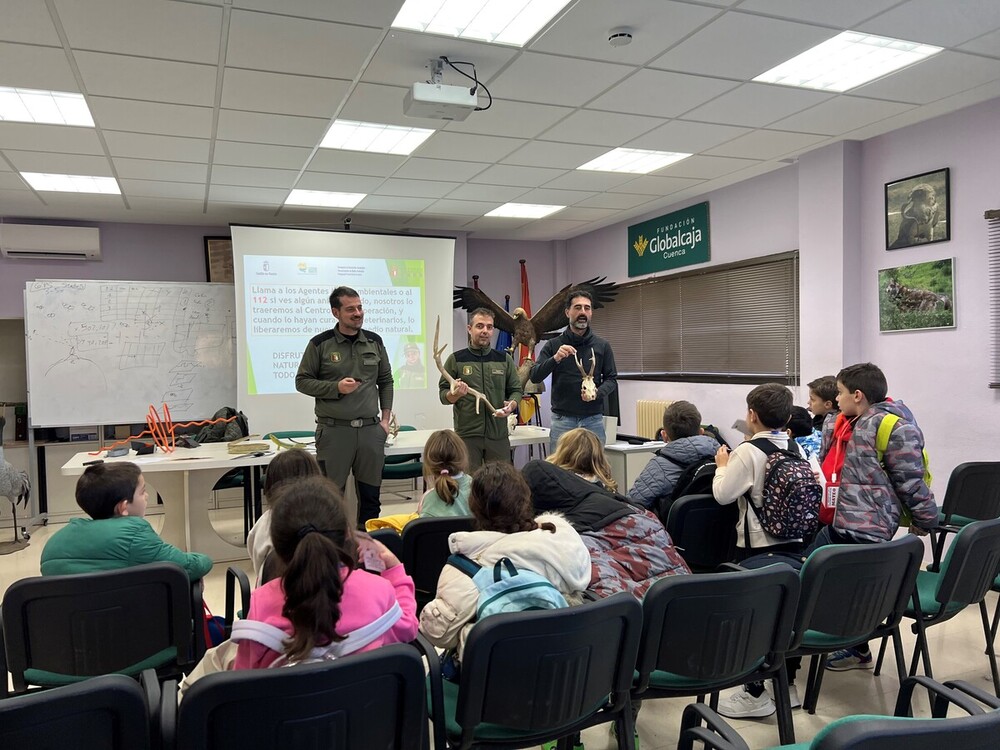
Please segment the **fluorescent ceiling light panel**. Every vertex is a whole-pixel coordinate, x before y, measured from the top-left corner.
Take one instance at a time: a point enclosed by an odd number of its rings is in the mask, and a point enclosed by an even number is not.
[[[21,176],[37,191],[109,194],[120,195],[121,191],[117,181],[110,177],[72,175],[20,172]]]
[[[437,131],[430,129],[343,120],[335,120],[319,147],[326,148],[403,155],[409,155],[432,134]]]
[[[286,200],[284,205],[292,205],[337,208],[354,208],[367,194],[294,189]]]
[[[568,4],[569,0],[406,0],[393,23],[393,27],[408,29],[429,33],[477,40],[521,47],[529,41],[561,10]]]
[[[846,91],[921,61],[941,51],[941,47],[849,31],[845,31],[753,79],[754,81],[834,92]]]
[[[644,174],[652,172],[691,156],[689,153],[669,152],[622,148],[616,148],[577,168],[583,170]]]
[[[32,123],[95,127],[94,122],[83,95],[78,93],[25,89],[21,88],[0,87],[0,120]]]
[[[507,203],[485,214],[488,217],[520,218],[537,219],[550,215],[565,208],[566,206],[556,205],[512,203]]]

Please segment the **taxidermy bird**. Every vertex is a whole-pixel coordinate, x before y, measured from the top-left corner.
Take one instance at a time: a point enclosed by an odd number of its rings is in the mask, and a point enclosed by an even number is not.
[[[565,298],[568,291],[577,289],[589,292],[593,298],[593,308],[598,309],[613,301],[618,292],[617,285],[611,282],[604,283],[606,277],[596,277],[580,283],[567,285],[548,300],[535,315],[529,317],[520,306],[510,313],[480,290],[468,287],[455,287],[453,307],[471,312],[478,308],[486,308],[494,314],[494,324],[497,329],[510,333],[512,337],[511,351],[516,351],[517,346],[525,345],[533,358],[534,346],[540,341],[555,337],[568,323],[565,313]]]
[[[12,504],[12,509],[14,529],[14,542],[18,542],[18,530],[16,514],[17,506],[20,502],[26,509],[30,493],[30,480],[27,472],[17,469],[5,460],[2,432],[6,422],[5,418],[0,415],[0,496],[6,496]]]

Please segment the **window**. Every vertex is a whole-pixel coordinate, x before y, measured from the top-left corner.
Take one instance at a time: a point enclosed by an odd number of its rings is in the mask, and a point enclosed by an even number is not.
[[[1000,209],[987,211],[984,216],[988,224],[988,239],[987,244],[988,260],[991,349],[991,368],[989,384],[990,389],[1000,389]]]
[[[796,385],[799,381],[798,251],[621,285],[616,301],[598,314],[597,328],[601,336],[612,342],[620,378],[745,383],[779,382]]]

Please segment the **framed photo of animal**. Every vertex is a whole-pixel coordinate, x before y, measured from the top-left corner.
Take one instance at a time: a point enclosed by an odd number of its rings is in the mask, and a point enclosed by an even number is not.
[[[886,230],[886,248],[892,250],[950,240],[950,198],[949,167],[885,184]]]
[[[878,270],[879,298],[879,331],[884,332],[906,331],[943,328],[954,328],[956,324],[955,311],[954,258],[945,259]]]

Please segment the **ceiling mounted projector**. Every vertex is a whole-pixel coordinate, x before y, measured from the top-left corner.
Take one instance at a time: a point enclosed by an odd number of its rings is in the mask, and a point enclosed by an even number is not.
[[[406,94],[404,100],[404,115],[412,117],[458,121],[464,121],[478,106],[478,96],[470,92],[469,87],[427,82],[415,82]]]

